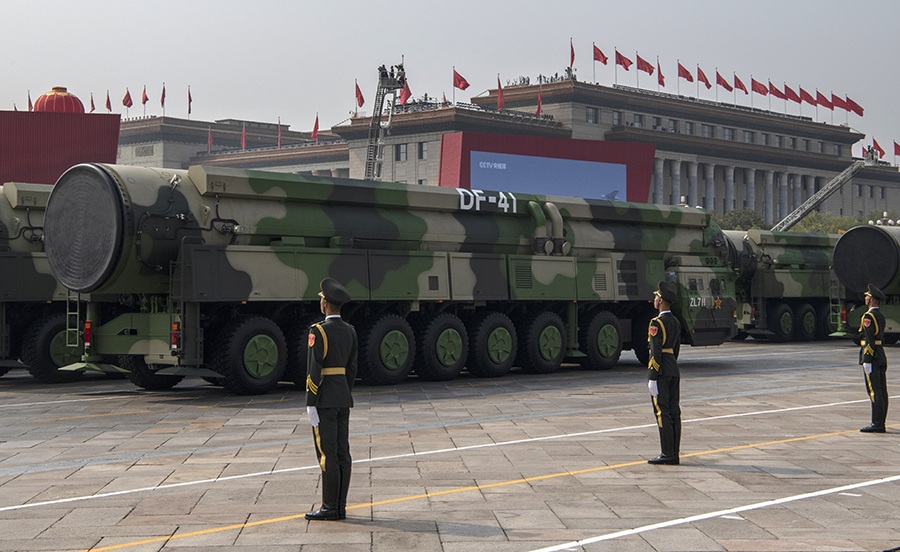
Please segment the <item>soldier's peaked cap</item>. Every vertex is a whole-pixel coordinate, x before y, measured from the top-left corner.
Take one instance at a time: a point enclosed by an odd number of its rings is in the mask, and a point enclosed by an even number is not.
[[[878,287],[873,284],[868,284],[868,290],[865,294],[871,296],[880,301],[886,300],[886,296]]]
[[[678,299],[677,293],[665,282],[658,282],[658,290],[654,294],[662,298],[665,302],[671,304],[675,303]]]
[[[320,287],[321,291],[319,295],[325,298],[330,303],[340,305],[349,302],[351,298],[349,293],[344,286],[334,279],[329,277],[324,279],[320,283]]]

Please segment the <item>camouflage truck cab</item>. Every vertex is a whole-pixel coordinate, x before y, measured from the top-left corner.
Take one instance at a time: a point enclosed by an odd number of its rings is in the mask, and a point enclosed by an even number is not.
[[[397,383],[413,371],[424,379],[454,379],[464,368],[481,377],[498,377],[516,365],[529,372],[553,372],[567,358],[601,370],[615,365],[623,349],[633,349],[642,362],[647,357],[646,328],[652,315],[651,295],[660,279],[672,281],[684,300],[676,305],[684,329],[683,342],[695,345],[716,345],[734,335],[734,279],[729,270],[727,241],[705,211],[689,208],[340,179],[197,166],[183,171],[104,165],[77,165],[61,176],[47,209],[46,242],[51,269],[68,288],[91,297],[81,302],[70,335],[85,342],[82,369],[127,370],[134,383],[150,389],[171,386],[187,374],[219,381],[235,393],[264,393],[281,380],[305,382],[306,335],[309,324],[318,319],[318,282],[327,275],[341,281],[353,298],[342,313],[360,332],[360,374],[369,384]],[[700,301],[681,275],[687,272],[719,283]],[[102,365],[101,357],[119,355],[118,367]]]
[[[0,375],[7,373],[11,361],[22,360],[34,378],[45,383],[60,383],[76,379],[81,374],[58,371],[59,367],[69,364],[76,358],[74,349],[65,347],[65,308],[66,290],[53,276],[43,249],[43,233],[44,211],[52,187],[43,184],[11,183],[3,184],[0,196],[0,359],[8,362],[0,368]]]
[[[723,231],[730,244],[731,265],[737,276],[738,322],[738,338],[743,339],[750,335],[767,338],[775,342],[825,339],[838,328],[840,313],[841,286],[831,270],[832,254],[838,235],[786,232],[775,232],[755,229],[747,231]]]

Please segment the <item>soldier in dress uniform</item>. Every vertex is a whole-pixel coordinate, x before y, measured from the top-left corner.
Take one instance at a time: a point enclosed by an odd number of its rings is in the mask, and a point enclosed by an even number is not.
[[[648,330],[650,357],[648,368],[648,385],[652,401],[654,414],[659,430],[661,454],[647,462],[651,464],[678,465],[681,432],[680,391],[680,376],[677,362],[680,346],[681,327],[680,323],[670,310],[670,306],[679,299],[676,293],[666,282],[658,282],[658,289],[654,294],[654,307],[659,310],[659,315],[651,320]]]
[[[888,407],[888,397],[886,381],[887,360],[882,343],[885,326],[885,319],[879,308],[880,302],[886,299],[885,294],[873,284],[868,284],[868,290],[865,294],[865,303],[870,309],[863,315],[859,330],[860,336],[860,347],[859,364],[863,364],[867,391],[872,404],[871,424],[859,430],[868,433],[886,433],[885,423]]]
[[[330,277],[320,283],[320,310],[326,316],[325,320],[310,327],[308,339],[308,358],[306,387],[307,409],[313,432],[316,451],[322,473],[322,505],[318,510],[305,514],[307,520],[337,520],[346,518],[346,505],[352,462],[349,447],[349,416],[353,401],[351,393],[357,373],[357,335],[354,327],[343,321],[340,315],[341,306],[350,300],[350,295],[340,283]]]

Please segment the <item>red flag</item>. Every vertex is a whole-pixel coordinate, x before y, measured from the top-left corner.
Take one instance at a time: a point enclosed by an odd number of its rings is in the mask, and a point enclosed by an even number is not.
[[[188,88],[188,115],[192,114],[191,113],[192,95],[191,97],[190,85]]]
[[[164,110],[165,106],[165,98],[166,94],[165,89],[165,84],[163,84],[161,96],[160,100],[161,106]]]
[[[665,86],[665,78],[663,74],[662,73],[661,68],[659,64],[659,60],[657,60],[657,64],[658,84],[661,86]]]
[[[627,72],[632,64],[632,61],[628,59],[628,58],[621,54],[617,50],[615,51],[616,63],[617,65],[621,65]]]
[[[751,77],[751,89],[752,91],[764,96],[768,95],[769,91],[767,87],[761,83],[757,81]]]
[[[464,77],[462,77],[454,68],[453,73],[453,86],[462,90],[468,89],[469,84]]]
[[[33,105],[32,101],[30,97],[30,89],[28,92],[28,110],[29,112],[33,111]]]
[[[594,45],[593,50],[593,59],[600,62],[605,65],[607,65],[608,58],[603,54],[601,50]]]
[[[847,96],[846,99],[846,104],[848,108],[848,111],[852,111],[861,117],[863,116],[864,111],[862,107]]]
[[[692,74],[678,62],[678,77],[683,78],[689,82],[694,82]]]
[[[242,124],[241,148],[246,151],[247,143],[246,126]]]
[[[805,101],[811,105],[816,106],[817,104],[815,98],[812,97],[812,95],[805,91],[802,87],[799,87],[801,101]]]
[[[644,60],[638,55],[636,55],[637,63],[637,69],[645,72],[652,75],[654,71],[654,67],[651,64]]]
[[[90,113],[94,112],[95,111],[95,107],[92,92],[91,94],[91,100],[90,102],[91,108],[89,112]]]
[[[850,109],[846,102],[843,98],[836,96],[832,93],[832,105],[836,108],[840,108],[845,110],[849,112]]]
[[[894,155],[900,155],[900,144],[899,146],[895,140],[894,142]]]
[[[503,107],[504,101],[503,92],[500,81],[498,75],[498,92],[497,109],[498,111],[502,109]]]
[[[107,95],[106,102],[105,106],[110,113],[112,109],[111,107],[111,103],[109,95],[109,93],[107,90]]]
[[[785,83],[784,88],[784,94],[788,100],[790,100],[800,104],[801,102],[800,96],[794,91]]]
[[[406,80],[405,85],[400,94],[399,99],[399,104],[404,106],[411,96],[411,91]]]
[[[769,92],[775,97],[783,100],[787,100],[787,96],[776,87],[769,80]]]
[[[211,131],[211,127],[208,127],[208,135],[207,150],[207,154],[209,155],[211,151],[211,147],[213,143],[213,141]]]
[[[133,106],[133,102],[131,96],[130,97],[130,92],[126,87],[126,94],[123,99],[122,102],[125,107],[129,108]]]
[[[573,67],[575,58],[575,53],[574,48],[571,37],[570,39],[570,68]]]
[[[362,93],[357,83],[356,85],[356,92],[355,90],[358,107],[362,107],[364,103],[364,98]]]
[[[742,90],[745,94],[745,95],[749,93],[745,86],[739,78],[734,73],[734,88],[737,89]]]
[[[879,159],[885,156],[886,154],[885,150],[883,149],[873,137],[873,146],[875,150],[879,153]]]
[[[317,114],[316,117],[311,137],[313,140],[317,140],[318,136],[319,123],[318,116]]]
[[[699,67],[699,64],[697,68],[698,75],[697,77],[699,82],[703,82],[707,88],[709,90],[712,86],[706,76],[703,72]]]
[[[817,104],[826,108],[832,111],[834,107],[831,101],[829,101],[827,97],[817,90],[816,93],[816,100]]]
[[[443,100],[442,104],[445,108],[449,103],[446,98],[446,94],[444,92],[443,95]]]
[[[716,71],[716,76],[717,84],[721,86],[730,92],[733,91],[733,87],[719,74],[717,70]]]
[[[535,117],[541,115],[542,111],[542,96],[541,87],[539,84],[539,93],[538,97],[537,108],[535,113]]]
[[[142,105],[145,105],[149,100],[149,99],[146,92],[146,86],[145,84],[143,88],[142,99]]]

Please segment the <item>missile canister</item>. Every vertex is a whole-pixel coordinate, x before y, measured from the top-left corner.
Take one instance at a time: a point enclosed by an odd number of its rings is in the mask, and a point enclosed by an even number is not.
[[[856,227],[848,231],[841,236],[834,248],[834,270],[839,280],[849,291],[861,294],[867,291],[868,284],[874,284],[887,295],[900,293],[900,228],[892,226],[866,225]]]

